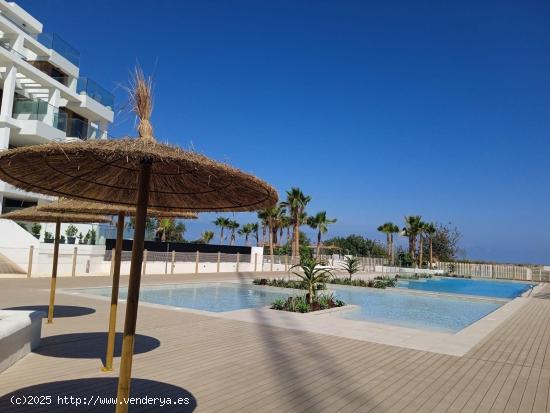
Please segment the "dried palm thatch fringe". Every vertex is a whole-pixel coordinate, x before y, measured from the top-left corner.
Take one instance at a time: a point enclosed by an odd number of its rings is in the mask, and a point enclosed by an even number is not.
[[[250,211],[273,206],[279,200],[275,189],[260,179],[223,163],[217,162],[197,153],[145,139],[126,138],[118,140],[99,140],[44,144],[7,150],[0,153],[0,179],[27,191],[32,191],[55,196],[62,196],[90,201],[111,203],[132,206],[136,205],[138,178],[141,163],[145,160],[152,162],[152,170],[149,199],[149,208],[180,211]]]
[[[14,211],[0,215],[0,219],[8,219],[16,221],[50,223],[59,221],[63,223],[104,223],[109,222],[112,220],[102,214],[92,214],[60,213],[41,211],[39,211],[36,206]]]
[[[62,199],[48,204],[41,205],[36,208],[40,211],[70,213],[85,213],[111,215],[115,215],[122,213],[127,216],[131,216],[135,215],[135,206],[90,202],[72,199]],[[148,209],[148,215],[160,218],[198,219],[198,214],[186,211],[178,212]]]
[[[129,95],[131,108],[140,120],[138,127],[138,133],[140,138],[148,140],[154,140],[153,133],[153,129],[150,120],[153,107],[152,92],[152,77],[146,77],[139,66],[135,68],[134,75],[130,82]]]

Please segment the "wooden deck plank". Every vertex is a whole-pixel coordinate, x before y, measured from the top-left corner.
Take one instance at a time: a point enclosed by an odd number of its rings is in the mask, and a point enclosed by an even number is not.
[[[281,411],[352,412],[384,412],[473,411],[549,412],[550,370],[550,299],[532,298],[529,302],[463,357],[456,357],[326,335],[211,317],[205,315],[141,306],[136,332],[159,340],[160,345],[134,357],[133,376],[152,380],[148,391],[160,394],[168,393],[167,383],[189,391],[198,401],[198,411],[257,412]],[[108,301],[59,294],[56,301],[61,305],[91,308],[94,312],[83,316],[57,318],[52,326],[43,326],[43,335],[48,346],[28,356],[0,374],[0,395],[31,386],[61,381],[56,391],[86,395],[91,389],[75,388],[73,380],[85,378],[99,379],[94,391],[105,391],[110,386],[104,379],[117,378],[119,358],[115,358],[115,372],[100,373],[103,341],[96,336],[92,341],[86,333],[104,332],[108,317]],[[47,303],[49,279],[32,280],[0,280],[0,302],[3,308]],[[60,278],[61,287],[108,285],[108,278],[79,277],[75,280]],[[121,304],[118,316],[118,331],[122,329],[124,308]],[[91,351],[89,358],[77,358],[84,349]],[[181,277],[161,277],[162,281],[181,280]],[[158,282],[159,278],[145,276],[145,282]],[[204,280],[196,276],[185,276],[186,281]],[[66,334],[79,333],[69,344]],[[221,276],[208,279],[224,280]],[[157,411],[152,407],[143,411]],[[36,409],[25,410],[34,413]]]

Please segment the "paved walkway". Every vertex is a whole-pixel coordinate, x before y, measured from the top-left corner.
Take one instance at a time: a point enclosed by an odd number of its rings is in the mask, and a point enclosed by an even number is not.
[[[221,412],[442,412],[446,411],[483,412],[550,412],[550,286],[547,287],[464,356],[457,357],[314,333],[143,306],[140,308],[137,330],[142,336],[137,339],[133,370],[135,396],[164,396],[189,398],[187,409],[155,406],[135,406],[129,411],[186,411]],[[0,374],[0,411],[113,411],[112,407],[100,409],[83,406],[59,406],[57,396],[72,395],[90,398],[115,393],[118,359],[113,373],[100,373],[108,315],[106,303],[98,300],[58,294],[58,316],[53,325],[43,325],[43,346]],[[0,280],[0,303],[2,308],[47,304],[48,279]],[[17,408],[9,403],[12,392],[22,395],[54,395],[53,405]],[[59,278],[59,287],[106,285],[110,280],[106,277]],[[198,280],[195,276],[145,277],[144,282]],[[122,328],[124,305],[119,312],[119,332]]]

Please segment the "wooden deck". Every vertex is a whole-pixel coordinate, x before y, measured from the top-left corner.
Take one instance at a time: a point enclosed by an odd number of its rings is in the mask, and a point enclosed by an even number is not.
[[[196,405],[196,411],[213,412],[544,412],[550,412],[550,285],[462,358],[323,335],[142,306],[138,318],[138,333],[146,336],[137,341],[132,377],[143,379],[135,382],[132,389],[135,395],[189,397]],[[88,397],[115,393],[118,359],[113,373],[100,373],[108,314],[107,302],[58,294],[61,316],[51,325],[43,325],[43,346],[0,374],[0,411],[57,411],[51,407],[66,411],[112,411],[114,408],[59,406],[56,401],[50,406],[11,406],[9,396],[16,390],[17,394],[70,395]],[[0,302],[2,308],[47,304],[48,279],[26,280],[0,280]],[[105,285],[110,281],[105,277],[59,278],[58,287]],[[147,276],[143,282],[196,280],[195,276],[163,277]],[[174,410],[150,406],[134,406],[130,411],[187,411],[180,406]],[[119,313],[119,331],[122,331],[123,305]]]

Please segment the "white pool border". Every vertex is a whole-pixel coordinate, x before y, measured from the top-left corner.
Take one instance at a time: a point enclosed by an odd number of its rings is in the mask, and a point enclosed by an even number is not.
[[[356,306],[352,305],[311,313],[296,313],[274,310],[264,307],[223,312],[214,312],[145,302],[141,301],[140,306],[194,314],[218,318],[323,334],[382,344],[461,357],[530,301],[532,294],[543,288],[543,284],[538,284],[521,296],[507,302],[496,310],[456,333],[449,333],[417,329],[362,320],[351,320],[339,317],[338,312],[354,310]],[[66,288],[57,290],[62,294],[76,295],[81,297],[110,302],[110,297],[82,293],[74,290],[110,288],[110,285],[96,287]],[[237,280],[189,282],[173,283],[175,282],[158,282],[144,283],[143,286],[155,286],[205,284],[243,283]],[[448,298],[449,294],[430,293],[426,294],[415,291],[411,293]],[[386,293],[410,293],[396,288]],[[470,296],[453,297],[457,299],[470,299]],[[269,287],[270,289],[289,290],[285,288]],[[127,301],[120,298],[119,303]]]

